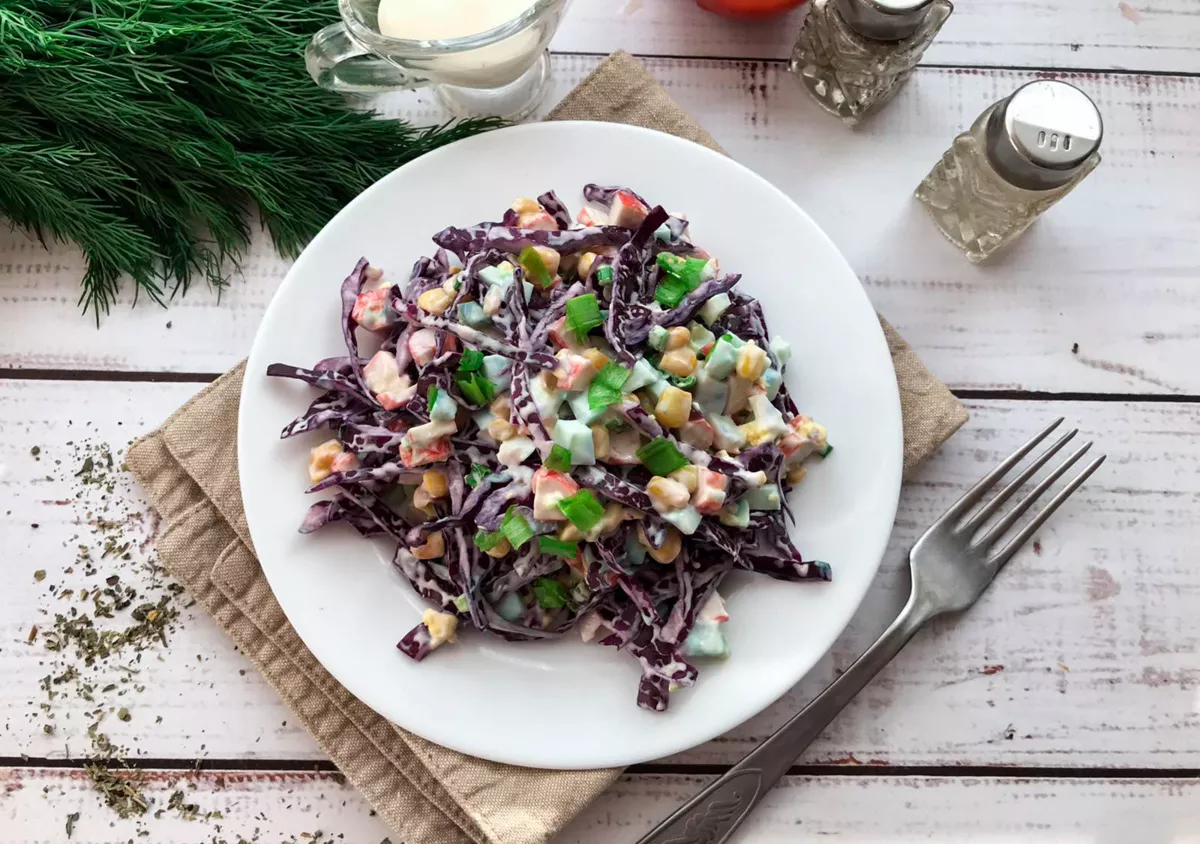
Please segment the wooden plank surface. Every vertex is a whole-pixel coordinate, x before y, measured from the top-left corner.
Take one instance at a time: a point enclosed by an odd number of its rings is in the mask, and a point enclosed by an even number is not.
[[[906,486],[883,572],[852,625],[825,660],[784,700],[731,734],[673,761],[724,764],[736,760],[845,667],[888,622],[902,599],[904,550],[951,501],[1029,433],[1065,413],[1109,455],[1109,463],[1040,534],[1037,545],[1020,556],[981,603],[960,620],[941,622],[914,641],[813,747],[804,762],[827,764],[1185,768],[1200,765],[1200,716],[1197,712],[1200,574],[1194,563],[1200,495],[1200,405],[1182,403],[988,402],[971,404],[972,420]],[[0,711],[0,756],[75,757],[88,753],[88,711],[105,709],[101,730],[146,758],[317,759],[321,755],[264,683],[203,614],[186,610],[167,648],[153,647],[137,661],[139,693],[126,683],[93,704],[68,695],[53,702],[53,735],[45,734],[40,681],[75,664],[43,649],[55,613],[80,602],[79,592],[112,572],[153,596],[157,588],[143,570],[154,522],[136,520],[143,504],[124,479],[111,492],[91,486],[78,501],[80,466],[97,443],[122,444],[160,421],[198,388],[190,384],[0,381],[0,534],[9,553],[0,573]],[[102,559],[96,577],[63,571],[78,566],[79,543],[99,558],[109,534],[94,525],[121,517],[133,559]],[[103,684],[119,681],[120,670],[109,664]],[[43,628],[37,643],[25,643],[33,623]],[[121,706],[129,709],[129,722],[114,717]]]
[[[908,194],[959,130],[985,106],[1035,75],[1008,71],[923,70],[889,109],[855,133],[821,115],[778,64],[652,59],[647,67],[735,156],[785,190],[825,228],[858,272],[877,307],[898,327],[930,367],[950,385],[961,388],[1134,393],[1200,393],[1200,304],[1200,249],[1191,233],[1200,229],[1200,209],[1194,201],[1200,150],[1192,141],[1200,124],[1200,80],[1194,78],[1094,75],[1069,75],[1097,99],[1107,124],[1103,166],[996,264],[973,268],[943,240]],[[166,311],[144,303],[131,311],[128,296],[96,331],[75,309],[80,262],[70,249],[58,247],[49,255],[17,233],[0,232],[0,302],[6,325],[0,336],[0,367],[220,372],[246,355],[264,310],[287,268],[260,239],[244,264],[244,280],[235,282],[219,302],[209,290],[195,290]],[[595,65],[595,57],[559,56],[555,101]],[[391,99],[392,113],[427,122],[442,116],[421,94]]]
[[[931,842],[946,844],[994,844],[1001,841],[1041,844],[1135,841],[1139,844],[1197,844],[1200,840],[1200,780],[1018,779],[872,776],[852,775],[828,777],[787,777],[764,801],[744,827],[738,840],[766,844],[816,840],[861,844]],[[379,844],[391,834],[359,795],[335,774],[215,771],[196,774],[150,771],[143,792],[152,805],[142,818],[120,820],[100,801],[81,771],[15,768],[0,772],[0,822],[4,823],[6,844],[36,844],[64,840],[67,817],[78,812],[70,841],[80,844],[111,844],[144,838],[159,844],[192,844],[196,842],[280,844]],[[702,786],[708,778],[683,776],[624,776],[555,839],[556,844],[630,844]],[[177,809],[163,809],[175,793],[199,810],[200,818],[187,821]],[[221,812],[221,818],[203,819],[208,812]]]
[[[1200,72],[1200,17],[1192,0],[1123,3],[1116,0],[1029,0],[1001,3],[962,0],[925,57],[925,62],[969,66],[1078,67],[1183,72]],[[603,53],[619,48],[641,54],[692,57],[718,57],[752,59],[781,59],[789,56],[806,9],[802,7],[786,17],[758,23],[733,22],[700,10],[693,0],[576,0],[551,47],[561,51]]]

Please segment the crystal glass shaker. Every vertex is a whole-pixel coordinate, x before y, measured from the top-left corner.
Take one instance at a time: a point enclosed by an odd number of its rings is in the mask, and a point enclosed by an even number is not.
[[[974,262],[979,262],[1014,240],[1046,210],[1081,182],[1100,163],[1099,147],[1103,130],[1102,119],[1094,102],[1075,86],[1055,80],[1040,80],[1026,84],[982,113],[967,132],[961,133],[915,191],[916,198],[927,207],[940,231]]]
[[[908,77],[953,10],[950,0],[813,0],[788,66],[821,106],[850,125],[891,98]]]

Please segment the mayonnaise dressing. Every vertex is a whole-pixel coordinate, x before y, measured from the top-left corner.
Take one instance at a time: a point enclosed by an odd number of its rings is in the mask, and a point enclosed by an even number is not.
[[[378,10],[378,21],[381,34],[394,38],[416,40],[449,39],[475,35],[505,23],[517,17],[534,5],[537,0],[381,0]]]

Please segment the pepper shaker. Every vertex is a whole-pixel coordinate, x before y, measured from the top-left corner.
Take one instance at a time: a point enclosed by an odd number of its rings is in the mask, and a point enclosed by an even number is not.
[[[1080,183],[1100,163],[1099,147],[1103,132],[1102,119],[1094,102],[1075,86],[1055,80],[1040,80],[1023,85],[1015,93],[986,109],[966,132],[960,134],[916,190],[915,197],[926,206],[941,232],[976,264],[1016,239],[1035,219]]]
[[[821,106],[850,125],[890,99],[907,79],[953,10],[951,0],[814,0],[803,25],[789,64],[790,71],[796,75]]]

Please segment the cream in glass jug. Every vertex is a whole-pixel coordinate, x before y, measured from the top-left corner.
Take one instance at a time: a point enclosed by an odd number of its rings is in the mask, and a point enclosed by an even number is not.
[[[457,116],[496,116],[512,119],[525,118],[535,109],[550,85],[550,63],[546,48],[570,0],[338,0],[342,22],[323,28],[311,41],[306,52],[306,64],[312,78],[325,89],[349,93],[372,93],[432,86],[445,106]]]

